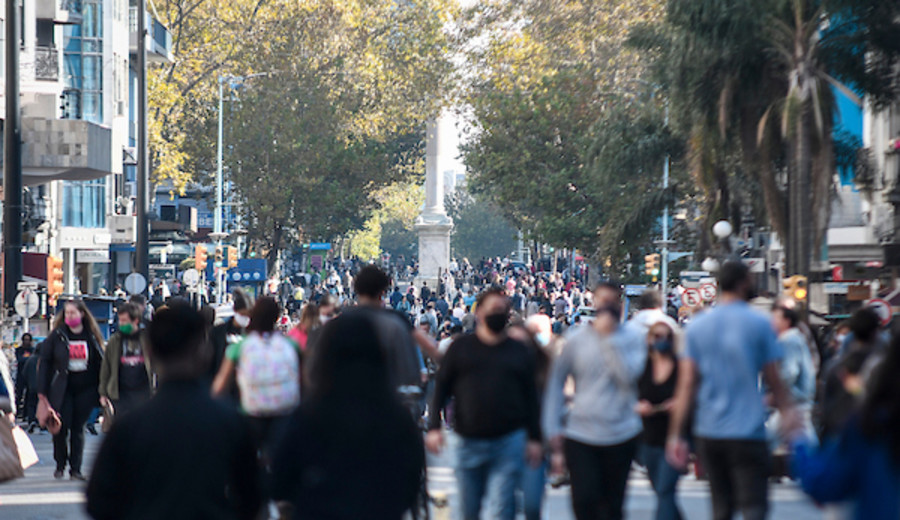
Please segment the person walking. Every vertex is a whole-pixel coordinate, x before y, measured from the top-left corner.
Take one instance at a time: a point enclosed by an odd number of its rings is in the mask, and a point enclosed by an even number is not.
[[[71,480],[85,480],[82,471],[85,425],[92,411],[99,403],[98,387],[101,366],[104,353],[102,336],[96,321],[83,302],[78,299],[65,302],[54,320],[52,331],[41,347],[38,368],[38,399],[43,405],[57,412],[61,417],[62,427],[53,438],[53,450],[56,467],[54,477],[61,480],[68,464]]]
[[[794,476],[800,480],[803,490],[818,503],[827,505],[850,501],[851,518],[858,520],[893,520],[900,517],[900,456],[900,381],[897,374],[900,369],[900,336],[895,335],[890,343],[884,361],[873,373],[873,380],[859,410],[853,413],[834,438],[817,449],[815,441],[804,435],[795,437],[793,465]]]
[[[694,409],[694,433],[700,460],[708,474],[712,499],[712,516],[714,520],[730,520],[739,509],[744,520],[763,520],[768,513],[768,480],[770,459],[765,427],[767,411],[758,381],[761,372],[772,393],[774,404],[781,411],[784,431],[794,431],[796,420],[788,392],[780,377],[779,366],[783,354],[767,317],[753,310],[747,303],[752,297],[752,281],[748,266],[739,262],[728,262],[719,270],[719,304],[693,320],[686,331],[686,351],[679,365],[679,379],[667,438],[667,458],[673,466],[682,470],[687,465],[688,449],[683,433],[688,411]]]
[[[515,492],[526,460],[534,467],[540,465],[543,455],[540,433],[535,361],[526,346],[509,338],[506,329],[510,311],[508,298],[502,288],[491,288],[481,293],[476,303],[477,325],[474,334],[463,336],[450,346],[435,379],[435,390],[428,423],[426,446],[431,453],[439,454],[444,445],[440,414],[450,399],[454,398],[456,431],[460,438],[457,453],[456,469],[463,520],[479,520],[483,498],[490,496],[491,519],[512,520],[516,515]]]
[[[281,311],[275,298],[267,296],[258,299],[251,312],[248,334],[244,339],[229,346],[220,370],[213,383],[213,396],[219,396],[226,393],[236,378],[240,393],[241,408],[250,419],[255,431],[258,444],[264,455],[268,456],[272,444],[292,411],[300,404],[300,346],[274,329]]]
[[[251,520],[257,517],[262,502],[257,467],[256,450],[249,427],[236,411],[211,399],[205,378],[209,352],[206,346],[207,328],[202,315],[185,302],[175,302],[157,312],[149,327],[147,353],[159,373],[160,383],[159,392],[137,413],[129,414],[116,421],[100,448],[86,492],[88,514],[96,520],[164,519],[171,520],[210,518],[229,520]]]
[[[34,355],[33,336],[27,332],[20,337],[20,344],[15,350],[16,367],[15,388],[15,399],[18,412],[23,420],[30,421],[34,416],[28,417],[26,413],[27,409],[26,398],[26,387],[24,373],[27,360]]]
[[[304,305],[302,309],[299,323],[288,332],[288,336],[300,346],[301,351],[305,352],[307,348],[310,333],[322,325],[319,319],[319,311],[316,304],[311,302]]]
[[[677,484],[680,476],[680,471],[669,464],[665,456],[665,447],[669,424],[669,418],[678,378],[678,371],[676,353],[677,325],[669,317],[660,317],[655,321],[645,322],[648,327],[647,340],[650,350],[645,370],[638,383],[639,392],[638,413],[642,416],[643,432],[638,452],[638,460],[647,470],[647,474],[657,498],[656,520],[679,520],[683,517],[676,501]]]
[[[322,327],[313,352],[315,362],[309,365],[310,390],[303,403],[287,422],[285,434],[275,448],[272,467],[273,477],[273,499],[292,504],[296,518],[346,520],[366,519],[379,520],[400,520],[415,502],[425,470],[425,460],[421,436],[408,412],[400,403],[392,379],[386,346],[382,345],[371,315],[348,311]]]
[[[116,417],[120,417],[149,400],[154,383],[154,377],[149,358],[146,354],[147,348],[146,334],[140,329],[141,319],[140,309],[134,304],[126,303],[117,309],[118,331],[110,337],[101,367],[99,387],[100,403],[104,408],[113,410]],[[105,419],[112,420],[112,416]]]
[[[633,328],[621,326],[621,291],[618,286],[603,282],[594,291],[596,316],[589,326],[578,327],[565,337],[565,346],[553,365],[546,393],[543,414],[544,431],[553,451],[553,471],[562,474],[564,465],[569,468],[572,490],[572,508],[577,520],[617,520],[622,518],[627,479],[642,428],[641,420],[636,410],[638,399],[638,380],[645,368],[647,349],[643,340]],[[575,382],[575,393],[566,421],[564,387],[570,376]]]

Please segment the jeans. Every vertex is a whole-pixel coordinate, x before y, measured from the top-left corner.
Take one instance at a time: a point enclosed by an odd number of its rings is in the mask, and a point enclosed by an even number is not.
[[[765,441],[747,440],[717,440],[697,438],[698,453],[709,478],[714,520],[731,520],[739,509],[744,520],[763,520],[767,517],[768,503],[768,481],[770,458],[768,446]]]
[[[637,438],[618,445],[608,446],[597,446],[584,444],[570,439],[564,441],[565,458],[570,474],[573,512],[577,520],[621,520],[623,516],[623,507],[628,476],[637,446]]]
[[[681,520],[682,516],[676,501],[677,484],[680,477],[679,471],[671,466],[666,460],[664,446],[641,444],[639,448],[639,462],[646,467],[649,479],[657,497],[657,507],[655,520]]]
[[[541,520],[542,506],[545,492],[545,488],[548,466],[547,460],[542,460],[541,465],[535,468],[525,464],[520,483],[520,488],[522,492],[523,503],[523,507],[526,520]]]
[[[489,518],[503,520],[514,520],[516,513],[515,491],[525,465],[526,434],[524,430],[518,430],[495,439],[481,439],[460,437],[460,441],[457,451],[457,465],[456,472],[459,485],[460,498],[463,520],[479,520],[482,502],[486,495],[489,497]]]
[[[53,436],[54,457],[57,470],[63,471],[68,463],[72,473],[80,473],[82,465],[85,433],[84,428],[89,416],[96,405],[98,399],[96,389],[66,395],[60,413],[62,421],[62,426],[58,434]]]

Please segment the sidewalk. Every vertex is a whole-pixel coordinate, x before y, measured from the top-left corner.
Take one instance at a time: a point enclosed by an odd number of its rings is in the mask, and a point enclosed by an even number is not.
[[[35,432],[30,437],[38,454],[40,461],[26,471],[25,477],[11,482],[0,484],[0,518],[20,520],[72,519],[79,520],[89,518],[84,510],[84,494],[85,482],[70,482],[67,471],[64,479],[58,480],[54,479],[55,463],[53,459],[52,436],[46,432]],[[88,475],[99,448],[102,437],[85,434],[84,474]]]

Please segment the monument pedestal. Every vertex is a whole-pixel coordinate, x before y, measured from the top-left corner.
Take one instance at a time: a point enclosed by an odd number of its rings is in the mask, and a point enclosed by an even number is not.
[[[445,215],[441,215],[442,218],[426,219],[426,215],[421,215],[415,225],[419,239],[419,268],[415,283],[417,288],[421,288],[424,281],[432,290],[436,290],[439,285],[440,276],[448,271],[450,260],[450,235],[453,225],[451,219]]]

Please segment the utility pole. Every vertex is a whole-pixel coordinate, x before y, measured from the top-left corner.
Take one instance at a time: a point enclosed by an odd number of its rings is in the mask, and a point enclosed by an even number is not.
[[[145,277],[148,288],[150,284],[149,273],[149,222],[148,217],[149,195],[149,175],[147,125],[147,88],[146,67],[147,63],[146,50],[146,0],[138,0],[137,70],[138,82],[137,103],[137,137],[137,170],[136,174],[137,190],[136,213],[137,211],[135,257],[135,270]]]
[[[12,309],[17,291],[17,285],[23,276],[22,246],[23,237],[22,222],[23,199],[21,145],[21,122],[19,76],[20,19],[19,2],[14,0],[6,0],[5,34],[6,42],[6,85],[5,92],[6,110],[4,126],[4,176],[3,181],[4,203],[3,241],[4,253],[4,270],[3,299],[8,308]]]
[[[662,222],[662,239],[661,266],[661,290],[664,304],[663,308],[666,309],[668,274],[669,252],[669,207],[668,203],[664,206]],[[670,158],[667,152],[665,159],[663,173],[663,190],[666,191],[669,187],[669,178]],[[666,100],[665,115],[665,126],[668,127],[669,121],[669,104]]]

